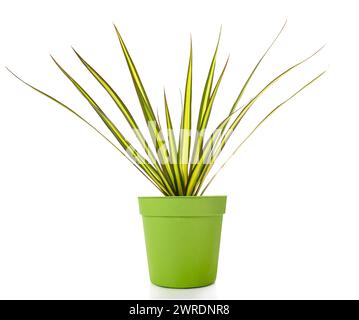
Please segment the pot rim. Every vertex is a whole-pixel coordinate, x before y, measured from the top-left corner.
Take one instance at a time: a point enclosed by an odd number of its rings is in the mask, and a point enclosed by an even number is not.
[[[202,196],[138,196],[138,199],[171,199],[186,198],[191,199],[198,198],[227,198],[227,196],[225,195],[206,195]]]
[[[163,217],[189,217],[222,216],[225,212],[227,196],[159,196],[157,197],[138,197],[140,212],[142,216]]]

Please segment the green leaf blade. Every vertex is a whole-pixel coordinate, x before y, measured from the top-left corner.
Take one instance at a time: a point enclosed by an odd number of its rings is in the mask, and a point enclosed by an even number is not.
[[[139,102],[141,106],[144,117],[147,123],[148,128],[154,145],[158,154],[160,164],[161,164],[163,171],[167,181],[166,182],[170,187],[172,192],[175,192],[175,181],[174,174],[171,168],[169,158],[169,152],[165,144],[165,141],[161,130],[146,92],[136,68],[134,63],[126,46],[116,26],[114,26],[123,53],[137,94]]]
[[[170,156],[171,160],[171,165],[172,165],[175,177],[176,186],[178,191],[178,195],[183,195],[183,184],[180,170],[177,159],[178,156],[177,147],[175,136],[174,134],[172,122],[167,100],[166,94],[164,91],[164,101],[166,118],[167,130],[167,135],[169,143]]]
[[[185,187],[187,185],[188,177],[188,167],[190,156],[191,136],[191,132],[192,94],[192,67],[193,61],[192,44],[191,40],[190,49],[190,53],[187,74],[185,92],[184,105],[181,122],[180,130],[181,130],[180,134],[178,156],[178,161],[180,169],[182,179]]]
[[[225,162],[220,166],[216,172],[205,186],[200,194],[201,196],[206,191],[209,186],[218,174],[229,161],[237,152],[240,148],[253,134],[264,122],[280,108],[306,88],[323,76],[326,71],[323,71],[303,86],[288,98],[279,104],[266,115],[242,141],[235,149]],[[209,171],[210,170],[207,170],[202,178],[205,179]]]

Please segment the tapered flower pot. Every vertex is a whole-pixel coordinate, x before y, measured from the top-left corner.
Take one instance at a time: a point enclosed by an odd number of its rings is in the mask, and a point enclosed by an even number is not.
[[[140,212],[143,218],[144,229],[150,278],[152,283],[159,286],[174,288],[189,288],[205,286],[214,283],[216,278],[221,234],[222,217],[225,212],[226,196],[176,196],[172,197],[139,197]]]

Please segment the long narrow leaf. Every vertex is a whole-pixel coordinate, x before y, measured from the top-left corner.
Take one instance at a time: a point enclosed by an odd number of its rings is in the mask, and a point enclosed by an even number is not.
[[[237,152],[240,148],[252,135],[271,115],[290,100],[293,98],[303,90],[313,83],[322,76],[325,72],[326,71],[324,71],[307,83],[297,91],[288,98],[282,102],[278,105],[262,119],[242,141],[235,149],[233,152],[215,173],[206,185],[202,190],[200,194],[201,196],[205,192],[214,179],[223,168],[229,161]]]
[[[95,69],[74,49],[73,49],[75,53],[80,60],[84,65],[107,92],[113,100],[121,112],[128,123],[134,131],[139,141],[149,156],[154,156],[148,146],[148,144],[138,126],[135,120],[125,104],[119,96],[115,91]]]
[[[186,82],[185,92],[184,103],[183,111],[181,120],[179,145],[178,156],[178,161],[183,182],[185,187],[187,185],[188,175],[188,165],[190,157],[191,135],[191,130],[192,96],[192,64],[193,60],[192,51],[192,42],[191,40],[190,49],[190,53],[188,67]]]
[[[191,170],[200,158],[202,154],[202,152],[204,136],[210,116],[215,98],[221,82],[227,66],[229,58],[228,58],[218,79],[208,102],[208,105],[203,115],[201,125],[200,123],[199,131],[197,131],[195,147],[194,148],[194,152],[192,156],[192,162]]]
[[[50,95],[35,87],[30,84],[22,79],[18,76],[12,71],[8,68],[6,68],[13,76],[32,89],[48,98],[56,103],[68,111],[82,121],[101,136],[103,138],[108,142],[119,152],[148,180],[155,186],[158,190],[166,195],[168,195],[167,191],[156,184],[138,165],[123,152],[109,139],[100,131],[94,126],[84,118],[72,109],[60,101]]]
[[[127,65],[130,72],[137,95],[143,112],[144,117],[147,123],[148,128],[150,132],[152,140],[158,154],[160,162],[166,175],[168,180],[168,184],[170,184],[173,191],[175,183],[174,180],[174,175],[171,169],[169,161],[169,153],[164,143],[164,138],[162,133],[160,129],[153,110],[146,92],[133,61],[121,36],[116,26],[114,26],[124,55],[126,60]]]
[[[84,65],[107,92],[113,100],[122,113],[124,117],[133,130],[137,138],[144,149],[146,153],[149,157],[152,163],[155,167],[163,183],[166,184],[166,177],[164,176],[155,156],[149,146],[133,117],[129,111],[127,107],[117,93],[113,89],[97,71],[73,48],[74,51],[77,56]]]
[[[221,27],[220,32],[218,37],[217,44],[215,50],[208,73],[205,85],[203,91],[200,107],[199,113],[197,121],[197,130],[200,129],[200,126],[202,122],[203,116],[208,105],[211,93],[216,63],[216,58],[219,46],[222,31]]]
[[[222,136],[221,142],[214,153],[210,164],[207,165],[205,171],[203,171],[204,167],[203,165],[196,165],[193,170],[189,183],[189,187],[187,189],[187,194],[191,194],[194,190],[197,183],[202,180],[203,176],[207,170],[207,173],[213,165],[214,161],[216,160],[226,144],[228,140],[235,130],[240,122],[248,111],[262,94],[269,88],[285,75],[289,72],[296,68],[311,58],[321,51],[323,47],[321,48],[308,57],[304,59],[287,69],[272,80],[244,107],[236,118],[226,132],[221,134]],[[206,154],[202,156],[208,157],[208,154]],[[221,131],[223,132],[223,127]]]
[[[264,87],[250,102],[250,103],[245,106],[224,135],[224,136],[221,143],[221,148],[223,148],[225,144],[228,140],[231,135],[245,115],[248,111],[262,94],[273,85],[289,72],[298,67],[313,57],[322,50],[324,46],[323,46],[306,58],[287,69],[283,72],[277,76]]]
[[[280,30],[270,45],[266,50],[253,69],[250,74],[243,86],[240,92],[231,109],[229,113],[230,114],[236,108],[244,93],[250,81],[263,60],[266,56],[277,40],[285,28],[287,23],[287,21],[285,21],[285,22]],[[224,126],[223,131],[225,130],[226,126]]]
[[[183,187],[181,175],[177,159],[177,148],[176,141],[174,133],[173,128],[171,117],[168,106],[167,97],[166,99],[166,94],[164,91],[164,101],[166,118],[167,130],[167,134],[169,145],[170,154],[171,162],[175,176],[177,190],[179,195],[183,195]]]
[[[235,110],[223,120],[219,123],[215,130],[213,131],[203,147],[203,151],[202,155],[199,160],[196,164],[194,168],[198,170],[191,171],[191,175],[189,177],[189,181],[187,185],[186,195],[191,195],[197,184],[199,180],[200,174],[206,165],[207,167],[207,163],[212,157],[213,151],[217,143],[218,139],[220,139],[222,130],[225,125],[226,125],[233,115],[240,110]],[[193,179],[193,175],[196,175],[197,178]]]
[[[191,169],[193,169],[193,164],[198,160],[200,151],[203,145],[201,143],[201,137],[203,137],[204,133],[202,129],[203,118],[209,105],[212,88],[213,82],[216,63],[216,58],[220,41],[222,31],[221,27],[216,46],[212,59],[208,73],[205,85],[203,91],[200,107],[198,115],[195,140],[193,148],[191,163]]]
[[[117,140],[126,151],[131,158],[137,162],[137,163],[152,179],[156,181],[161,185],[160,177],[155,169],[128,141],[122,134],[114,124],[106,115],[103,111],[98,105],[84,89],[66,72],[56,60],[52,57],[53,60],[58,67],[63,73],[72,83],[76,88],[84,97],[89,103],[99,116]],[[171,189],[166,186],[170,194]]]

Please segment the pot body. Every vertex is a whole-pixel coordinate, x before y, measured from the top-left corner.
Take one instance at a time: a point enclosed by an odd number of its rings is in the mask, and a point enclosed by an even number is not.
[[[226,201],[226,196],[176,196],[174,197],[139,197],[139,205],[143,221],[149,270],[151,281],[154,285],[173,288],[189,288],[205,286],[214,283],[216,278],[221,233],[222,217],[225,211]]]

